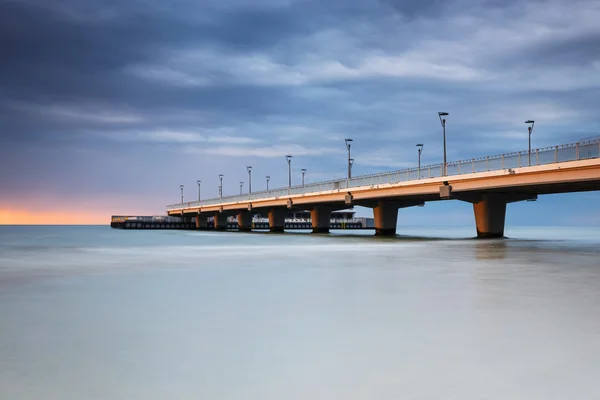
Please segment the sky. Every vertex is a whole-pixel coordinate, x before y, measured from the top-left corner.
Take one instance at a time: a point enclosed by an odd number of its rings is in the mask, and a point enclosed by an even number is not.
[[[353,176],[417,166],[417,143],[424,143],[422,164],[440,163],[443,144],[438,111],[449,112],[447,127],[448,161],[528,149],[526,119],[536,120],[531,142],[534,148],[600,137],[600,115],[597,110],[600,86],[600,3],[596,0],[543,1],[491,0],[327,0],[0,0],[0,223],[107,224],[111,214],[149,215],[165,213],[165,205],[178,202],[182,183],[186,200],[197,200],[196,180],[202,180],[202,198],[217,197],[218,174],[224,174],[224,195],[238,193],[241,180],[247,190],[247,165],[253,165],[253,191],[264,189],[266,175],[271,176],[270,188],[287,186],[286,154],[292,154],[293,182],[299,184],[301,168],[307,168],[306,183],[345,177],[346,171],[345,137],[353,138]],[[600,225],[599,193],[542,196],[536,203],[509,204],[507,222],[521,225]],[[400,210],[400,224],[473,224],[472,205],[451,201],[427,204],[424,208]],[[370,216],[368,208],[358,212]]]

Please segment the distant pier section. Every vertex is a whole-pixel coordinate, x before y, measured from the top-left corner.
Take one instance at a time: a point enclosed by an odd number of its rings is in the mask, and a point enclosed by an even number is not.
[[[157,230],[173,229],[184,230],[198,230],[196,218],[183,218],[171,216],[111,216],[111,227],[118,229]],[[360,217],[355,217],[355,211],[339,211],[331,213],[330,229],[374,229],[374,222],[373,218]],[[288,213],[285,219],[285,229],[290,230],[308,230],[313,229],[312,222],[309,211],[298,211]],[[269,223],[268,216],[265,217],[259,214],[255,214],[252,220],[252,229],[261,230],[269,230]],[[231,230],[239,230],[239,226],[236,216],[228,217],[226,229]],[[211,230],[215,229],[214,218],[209,218],[205,230]]]

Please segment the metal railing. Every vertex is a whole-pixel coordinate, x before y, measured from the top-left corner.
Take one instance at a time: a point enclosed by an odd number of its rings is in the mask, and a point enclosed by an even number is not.
[[[346,178],[295,186],[230,196],[168,205],[167,210],[198,207],[225,203],[246,202],[253,200],[272,198],[276,199],[293,195],[312,194],[329,191],[343,190],[355,187],[372,186],[432,178],[438,178],[443,176],[443,164],[434,164],[425,166],[367,175],[357,176],[349,180]],[[531,149],[531,155],[528,150],[491,156],[470,159],[447,163],[447,176],[453,176],[472,173],[501,170],[587,159],[600,158],[600,139],[585,141],[535,149]]]

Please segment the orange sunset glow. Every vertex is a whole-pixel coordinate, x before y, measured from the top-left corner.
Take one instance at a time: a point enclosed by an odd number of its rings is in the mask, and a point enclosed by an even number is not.
[[[0,209],[0,225],[93,225],[100,224],[107,225],[110,221],[110,214],[107,214],[104,210],[92,212],[72,211],[74,212],[58,211],[38,211],[20,210]]]

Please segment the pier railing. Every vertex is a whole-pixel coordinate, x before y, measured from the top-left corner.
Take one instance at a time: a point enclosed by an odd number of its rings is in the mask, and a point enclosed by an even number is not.
[[[168,205],[167,210],[198,207],[225,203],[246,202],[250,200],[285,197],[291,195],[297,195],[347,189],[354,187],[372,186],[431,178],[438,178],[444,176],[443,171],[444,167],[442,163],[406,169],[354,177],[349,180],[345,178],[296,186],[260,191],[238,195],[226,196],[198,201],[194,201]],[[446,176],[454,176],[464,174],[508,169],[596,158],[600,158],[600,139],[592,140],[535,149],[516,152],[457,161],[447,163],[447,171]]]

